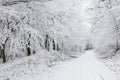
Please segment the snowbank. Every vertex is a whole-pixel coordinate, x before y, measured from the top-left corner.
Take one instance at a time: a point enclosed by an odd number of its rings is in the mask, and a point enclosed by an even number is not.
[[[119,53],[114,56],[110,58],[104,59],[101,60],[105,63],[105,65],[109,67],[110,70],[114,72],[119,76],[120,76],[120,57]]]
[[[16,60],[12,61],[7,62],[9,63],[1,64],[0,67],[1,65],[0,70],[0,80],[23,80],[21,79],[29,80],[35,76],[39,74],[39,78],[42,80],[43,79],[45,80],[45,77],[48,76],[49,72],[49,67],[51,67],[55,65],[57,63],[55,62],[64,61],[70,59],[70,56],[67,55],[61,52],[62,53],[55,51],[49,51],[51,52],[45,51],[40,51],[40,52],[36,54],[29,57]]]

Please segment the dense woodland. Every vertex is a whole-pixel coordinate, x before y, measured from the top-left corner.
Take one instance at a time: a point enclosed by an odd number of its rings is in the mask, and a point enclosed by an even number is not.
[[[120,7],[119,9],[120,4],[120,0],[98,0],[100,1],[94,0],[93,3],[94,3],[94,7],[89,8],[90,11],[88,12],[91,14],[95,14],[91,16],[94,16],[92,17],[91,18],[92,28],[91,32],[94,34],[96,39],[95,38],[95,43],[94,45],[95,49],[97,52],[98,53],[103,57],[105,58],[110,57],[112,57],[116,55],[117,54],[119,54],[120,46],[120,22],[119,24],[120,18],[120,14],[119,16],[120,10],[119,11]]]
[[[119,14],[119,9],[120,1],[118,0],[92,0],[90,5],[86,7],[86,13],[89,14],[89,18],[87,18],[83,17],[83,14],[81,4],[82,0],[80,1],[74,0],[76,1],[69,1],[69,3],[63,3],[63,1],[68,1],[66,0],[59,1],[45,0],[34,0],[36,1],[30,0],[1,0],[0,13],[0,57],[3,63],[17,58],[21,58],[25,56],[29,56],[37,53],[42,50],[48,51],[50,52],[54,50],[69,55],[78,54],[75,52],[83,52],[86,50],[92,49],[94,48],[96,52],[104,58],[106,58],[114,56],[119,53],[120,46],[120,42],[119,40],[120,36],[119,23],[120,19]],[[88,25],[84,25],[85,21],[86,21],[92,26],[88,27]],[[88,20],[85,19],[90,19]]]
[[[0,53],[1,55],[0,56],[3,62],[3,63],[7,61],[12,60],[18,57],[19,58],[20,57],[29,56],[37,53],[41,50],[45,50],[50,51],[55,50],[63,53],[67,55],[76,54],[76,52],[84,52],[84,50],[88,48],[87,45],[89,40],[88,37],[89,32],[85,29],[87,29],[87,27],[84,27],[82,23],[82,17],[78,10],[79,8],[80,10],[80,5],[76,3],[79,1],[75,1],[73,4],[73,1],[70,1],[68,5],[67,5],[61,1],[57,1],[52,2],[50,1],[46,3],[47,2],[32,1],[22,0],[24,1],[19,0],[15,1],[17,0],[6,1],[2,0],[4,1],[1,1],[0,16]],[[59,7],[62,3],[63,7]]]
[[[111,70],[116,73],[120,76],[120,18],[120,0],[0,0],[0,80],[120,80],[113,75],[113,74],[109,72]],[[106,68],[107,66],[110,70],[108,70]],[[58,66],[57,63],[61,63]],[[67,79],[61,79],[65,77]]]

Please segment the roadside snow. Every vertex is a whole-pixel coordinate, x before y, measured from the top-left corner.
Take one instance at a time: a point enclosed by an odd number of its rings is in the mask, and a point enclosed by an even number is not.
[[[29,57],[25,57],[21,59],[10,61],[6,62],[8,63],[2,64],[0,66],[0,80],[32,80],[30,79],[35,80],[44,80],[46,76],[47,76],[50,71],[49,72],[49,67],[54,66],[56,63],[57,62],[63,61],[71,58],[70,57],[70,56],[67,55],[61,52],[62,53],[55,51],[49,51],[51,52],[45,51],[44,50],[36,54]],[[36,79],[36,75],[39,76],[39,79]]]
[[[74,61],[67,62],[60,64],[59,65],[52,68],[51,71],[53,71],[53,75],[52,73],[51,76],[47,79],[44,80],[120,80],[117,76],[116,74],[111,71],[105,66],[104,65],[103,63],[96,58],[93,51],[89,51],[87,52],[85,53],[87,54],[84,54],[77,59],[73,60]],[[37,80],[36,78],[35,80]]]
[[[93,51],[87,51],[86,53],[82,55],[78,58],[73,59],[65,62],[60,62],[56,65],[51,67],[51,66],[46,65],[45,61],[43,61],[47,58],[49,58],[48,61],[52,61],[55,62],[55,58],[54,59],[52,54],[52,57],[47,57],[40,55],[44,58],[40,58],[40,56],[36,55],[34,55],[27,58],[29,59],[22,59],[17,61],[16,64],[14,62],[12,63],[2,65],[2,68],[0,68],[0,80],[120,80],[116,74],[108,69],[102,62],[97,59]],[[58,59],[59,58],[57,57],[58,60],[56,61],[62,61]],[[52,53],[55,55],[54,52]],[[44,52],[43,52],[44,54],[46,53]],[[56,55],[55,57],[57,56],[59,55]],[[47,54],[50,56],[48,53]],[[64,57],[63,55],[62,57]],[[51,59],[53,60],[50,60]]]
[[[120,54],[120,50],[116,55],[110,58],[104,59],[101,60],[105,63],[105,65],[109,67],[110,69],[111,70],[116,73],[116,74],[120,76],[120,56],[119,52]]]

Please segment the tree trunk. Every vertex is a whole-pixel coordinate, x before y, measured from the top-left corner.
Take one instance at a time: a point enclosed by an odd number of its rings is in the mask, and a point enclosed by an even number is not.
[[[3,49],[1,49],[1,54],[3,59],[3,63],[7,62],[6,61],[5,50],[5,44],[2,44]]]
[[[47,34],[46,36],[45,45],[45,50],[46,48],[48,52],[50,48],[49,38]]]
[[[57,51],[60,51],[59,45],[57,43]]]
[[[32,55],[31,54],[30,44],[30,40],[28,43],[27,52],[28,56]]]
[[[29,46],[27,49],[28,56],[32,55],[31,54],[31,50]]]
[[[55,42],[53,38],[53,50],[55,50]]]

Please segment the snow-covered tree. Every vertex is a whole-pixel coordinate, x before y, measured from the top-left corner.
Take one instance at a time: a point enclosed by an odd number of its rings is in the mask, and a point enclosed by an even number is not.
[[[119,9],[119,0],[114,1],[112,0],[98,0],[100,1],[95,1],[96,4],[95,5],[93,8],[94,18],[92,18],[93,24],[92,31],[96,36],[96,41],[95,48],[96,46],[96,51],[102,55],[104,57],[110,57],[114,55],[118,52],[120,48],[119,45],[120,45],[119,43],[120,33],[119,28],[120,30],[119,19],[120,21],[119,15],[120,17],[119,12],[120,14]]]
[[[79,5],[77,0],[73,1],[64,0],[62,1],[52,1],[52,3],[46,3],[35,1],[30,2],[28,3],[24,3],[16,4],[8,6],[1,6],[0,17],[0,36],[1,50],[1,54],[3,54],[2,59],[3,57],[3,62],[6,62],[6,60],[13,59],[17,58],[15,57],[25,56],[25,55],[29,56],[33,54],[38,53],[39,51],[44,49],[48,51],[54,50],[63,52],[67,54],[68,55],[74,54],[77,52],[82,52],[86,49],[88,36],[88,33],[86,29],[83,24],[82,26],[82,20],[83,20],[79,10],[80,10],[80,5]],[[65,1],[69,3],[69,5],[66,5]],[[62,7],[60,6],[63,5]]]

